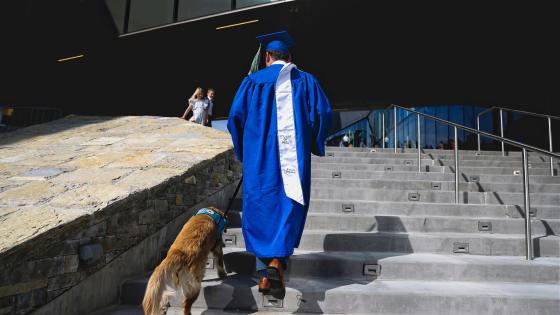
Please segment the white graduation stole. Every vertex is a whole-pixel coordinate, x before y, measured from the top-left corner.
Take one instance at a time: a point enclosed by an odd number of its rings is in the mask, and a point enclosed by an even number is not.
[[[283,65],[276,82],[276,89],[275,93],[277,112],[277,123],[280,164],[284,189],[287,197],[305,206],[299,173],[297,154],[295,126],[291,80],[291,70],[297,66],[291,63],[287,63]]]

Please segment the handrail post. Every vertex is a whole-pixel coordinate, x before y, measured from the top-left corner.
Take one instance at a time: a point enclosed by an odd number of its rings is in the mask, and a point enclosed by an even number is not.
[[[481,142],[480,144],[481,138],[479,133],[477,133],[477,142],[478,152],[482,151],[481,150]],[[480,116],[477,116],[477,131],[480,131]]]
[[[531,230],[530,206],[529,187],[528,164],[527,152],[526,148],[522,148],[523,168],[524,201],[525,219],[525,230],[526,252],[526,260],[533,260],[533,254]]]
[[[394,153],[397,153],[397,109],[398,108],[394,107]]]
[[[385,149],[385,112],[383,112],[382,115],[382,148]]]
[[[457,128],[458,127],[454,126],[454,148],[455,168],[455,203],[459,205],[459,171],[458,152],[458,143]]]
[[[553,147],[552,132],[551,119],[552,118],[548,117],[548,126],[549,144],[549,150],[552,154],[553,152]],[[554,166],[553,157],[550,157],[550,168],[551,176],[554,176]]]
[[[499,113],[500,121],[500,135],[503,139],[504,135],[503,120],[503,111],[500,107]],[[502,156],[505,156],[504,147],[504,143],[502,140],[501,143]]]
[[[421,115],[417,114],[417,141],[418,159],[418,171],[420,174],[421,170],[421,135],[420,116]]]

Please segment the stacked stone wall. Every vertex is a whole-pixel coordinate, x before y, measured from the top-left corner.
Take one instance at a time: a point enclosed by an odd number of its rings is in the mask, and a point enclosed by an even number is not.
[[[46,231],[42,231],[2,253],[0,257],[0,315],[9,314],[27,314],[62,297],[65,293],[111,265],[128,251],[164,229],[165,234],[148,252],[142,249],[140,261],[121,261],[120,264],[129,265],[130,272],[146,272],[155,266],[161,258],[163,251],[172,241],[180,228],[199,206],[224,206],[224,201],[229,198],[240,176],[241,170],[240,164],[235,160],[233,152],[230,148],[212,157],[195,164],[182,174],[170,177],[150,187],[134,190],[127,196],[108,203],[85,215],[76,215],[75,219],[58,225]],[[46,203],[43,207],[35,208],[35,211],[51,211]],[[33,217],[29,217],[26,223],[33,225]],[[0,215],[0,224],[7,224]],[[101,301],[95,305],[104,304],[108,301]],[[58,211],[53,211],[52,216],[58,215]],[[173,223],[173,228],[169,228],[169,223]],[[117,299],[116,295],[107,299]],[[63,307],[75,307],[70,304]],[[120,273],[127,274],[127,270]],[[72,303],[67,301],[61,304]]]

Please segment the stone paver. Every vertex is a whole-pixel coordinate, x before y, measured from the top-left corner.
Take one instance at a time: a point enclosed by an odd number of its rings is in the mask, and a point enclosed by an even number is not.
[[[66,209],[46,207],[22,207],[20,208],[0,208],[0,236],[0,252],[3,252],[40,234],[56,227],[62,223],[72,221],[86,214],[82,209]]]
[[[45,231],[73,220],[82,215],[90,214],[93,209],[100,209],[137,191],[149,188],[167,179],[185,173],[189,168],[206,159],[232,148],[229,135],[211,128],[207,128],[176,118],[146,116],[140,117],[94,117],[70,116],[63,119],[0,135],[0,253]]]

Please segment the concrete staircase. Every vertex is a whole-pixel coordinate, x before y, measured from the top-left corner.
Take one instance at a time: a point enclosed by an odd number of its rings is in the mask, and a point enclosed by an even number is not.
[[[224,236],[227,268],[231,275],[223,281],[217,280],[214,269],[208,269],[203,291],[196,303],[197,311],[206,314],[227,314],[221,310],[241,312],[263,311],[313,313],[418,314],[560,314],[560,176],[550,176],[548,159],[530,155],[530,181],[535,261],[526,261],[524,255],[524,221],[521,155],[513,151],[504,157],[498,152],[460,151],[460,204],[455,204],[453,150],[423,150],[421,164],[423,173],[418,173],[416,150],[406,150],[395,153],[390,149],[328,148],[328,157],[313,158],[311,203],[305,231],[299,248],[289,263],[286,299],[281,301],[261,296],[257,291],[257,278],[254,273],[254,257],[244,251],[244,242],[240,227],[241,212],[232,212],[232,225]],[[95,315],[140,314],[140,304],[149,274],[122,284],[121,305],[100,311]],[[173,303],[169,314],[181,314],[178,300]]]

